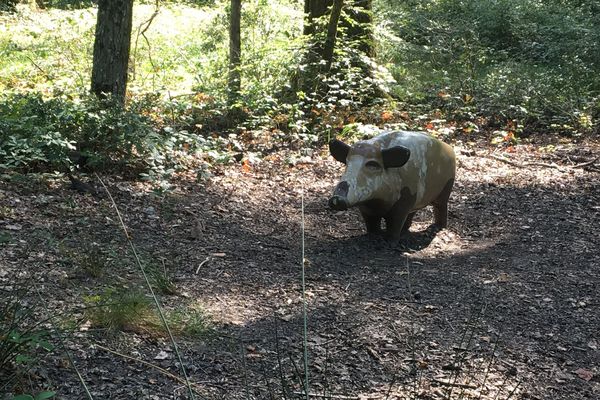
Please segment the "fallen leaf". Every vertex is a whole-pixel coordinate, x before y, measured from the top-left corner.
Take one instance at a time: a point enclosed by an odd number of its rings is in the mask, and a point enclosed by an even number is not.
[[[156,360],[164,360],[169,358],[169,354],[166,352],[161,350],[154,358]]]
[[[247,159],[243,161],[242,170],[242,172],[248,173],[251,172],[252,168],[250,164],[249,159],[248,161]]]
[[[286,322],[288,322],[292,320],[293,319],[293,315],[291,314],[285,314],[281,316],[280,315],[280,319]]]
[[[586,381],[590,381],[594,376],[593,372],[583,368],[580,368],[573,372],[576,374],[582,379]]]

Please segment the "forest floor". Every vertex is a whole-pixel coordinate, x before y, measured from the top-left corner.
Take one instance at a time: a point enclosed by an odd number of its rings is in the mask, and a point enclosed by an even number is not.
[[[465,144],[455,146],[459,160],[457,180],[450,203],[449,228],[434,235],[429,227],[433,215],[428,209],[417,214],[410,239],[397,247],[365,235],[358,211],[336,212],[327,209],[327,199],[343,169],[324,152],[289,162],[288,154],[274,153],[256,165],[220,167],[202,183],[182,174],[168,193],[156,196],[146,183],[124,181],[112,175],[103,178],[119,209],[143,263],[163,267],[176,285],[175,295],[159,295],[166,312],[200,310],[210,322],[210,334],[176,335],[184,365],[199,399],[302,399],[303,357],[301,193],[304,201],[309,390],[313,399],[599,399],[600,389],[600,163],[591,163],[600,153],[600,143],[592,140],[556,143],[552,153],[540,144],[522,144],[508,151]],[[84,399],[86,395],[67,357],[69,353],[95,399],[187,399],[177,358],[167,337],[154,329],[139,327],[112,334],[87,322],[90,295],[102,295],[110,287],[134,287],[142,281],[112,204],[104,189],[97,197],[72,191],[66,178],[0,181],[0,287],[6,292],[17,288],[21,280],[43,297],[38,313],[56,316],[53,325],[63,327],[63,339],[68,353],[60,346],[34,364],[29,375],[21,379],[21,391],[57,390],[57,399]]]

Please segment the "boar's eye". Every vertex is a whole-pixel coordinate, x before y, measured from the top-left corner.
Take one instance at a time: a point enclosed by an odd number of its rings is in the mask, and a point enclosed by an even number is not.
[[[374,161],[371,160],[371,161],[366,162],[365,167],[371,170],[379,170],[382,168],[380,164],[378,162]]]

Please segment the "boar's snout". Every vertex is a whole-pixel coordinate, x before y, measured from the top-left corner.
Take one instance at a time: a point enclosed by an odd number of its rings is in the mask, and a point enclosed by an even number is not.
[[[347,209],[349,205],[347,198],[349,188],[349,184],[345,181],[339,183],[334,191],[333,196],[329,200],[329,207],[334,210],[343,211]]]

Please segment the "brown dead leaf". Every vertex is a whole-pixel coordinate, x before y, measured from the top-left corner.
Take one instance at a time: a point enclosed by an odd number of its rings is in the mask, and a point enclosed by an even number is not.
[[[590,381],[594,376],[593,372],[589,370],[582,368],[580,368],[573,372],[577,375],[582,379],[586,381]]]
[[[248,159],[247,159],[243,161],[242,168],[242,172],[246,173],[250,173],[252,171],[252,167]]]

